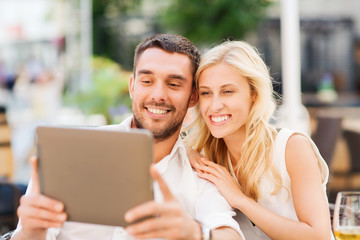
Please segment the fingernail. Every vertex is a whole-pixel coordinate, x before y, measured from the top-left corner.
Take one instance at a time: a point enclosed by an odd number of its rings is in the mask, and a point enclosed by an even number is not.
[[[56,204],[55,207],[54,207],[56,211],[62,211],[63,207],[62,204]]]
[[[60,214],[59,216],[58,214],[58,219],[61,221],[65,221],[66,219],[66,214]]]
[[[132,215],[130,212],[126,212],[128,213],[125,213],[124,217],[127,222],[128,220],[128,223],[131,219]]]

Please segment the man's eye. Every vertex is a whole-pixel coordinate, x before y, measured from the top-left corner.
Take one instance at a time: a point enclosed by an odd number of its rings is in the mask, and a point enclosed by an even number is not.
[[[142,83],[147,84],[151,83],[151,81],[149,80],[143,79],[145,80],[141,80]]]
[[[180,85],[178,84],[172,83],[167,84],[172,87],[180,87]]]

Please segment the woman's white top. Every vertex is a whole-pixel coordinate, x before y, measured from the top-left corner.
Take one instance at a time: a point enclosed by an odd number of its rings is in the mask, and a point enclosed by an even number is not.
[[[320,154],[318,149],[312,140],[306,135],[300,132],[296,132],[288,129],[281,129],[276,137],[273,159],[275,167],[281,176],[283,184],[285,188],[281,188],[275,195],[271,194],[275,187],[269,172],[263,175],[261,179],[259,188],[261,197],[257,200],[259,204],[277,214],[290,219],[298,221],[298,218],[294,207],[291,189],[291,184],[289,175],[287,171],[285,159],[285,149],[289,137],[295,133],[300,134],[308,138],[316,155],[321,171],[323,181],[322,186],[326,197],[326,186],[329,175],[329,170],[326,163]],[[240,211],[236,210],[235,220],[239,223],[241,229],[244,234],[246,239],[253,240],[266,240],[271,239],[257,227]],[[230,158],[228,158],[231,170],[233,174]]]

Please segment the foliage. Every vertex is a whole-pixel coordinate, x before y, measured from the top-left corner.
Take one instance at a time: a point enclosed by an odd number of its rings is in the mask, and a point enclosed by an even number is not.
[[[109,123],[114,123],[118,115],[130,112],[131,106],[131,100],[128,93],[128,82],[129,78],[132,73],[121,69],[119,65],[111,60],[103,57],[93,57],[93,84],[88,90],[81,92],[73,96],[69,95],[65,96],[65,102],[69,104],[74,104],[87,114],[97,114],[99,113],[104,115]]]
[[[164,11],[160,16],[160,22],[166,29],[174,31],[185,36],[194,42],[200,44],[216,43],[224,39],[233,38],[239,39],[244,37],[246,33],[255,29],[257,25],[263,18],[265,16],[264,11],[266,7],[270,4],[270,0],[171,0],[171,1]]]
[[[115,29],[107,24],[108,20],[118,16],[126,15],[130,12],[138,9],[141,4],[143,0],[92,0],[92,31],[93,53],[99,55],[104,55],[108,57],[113,56],[113,52],[114,44],[112,41],[114,33],[119,30],[119,26],[115,26]]]

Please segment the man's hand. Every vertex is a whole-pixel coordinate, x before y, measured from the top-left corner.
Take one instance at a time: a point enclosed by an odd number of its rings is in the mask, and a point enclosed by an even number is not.
[[[18,234],[14,235],[12,239],[46,239],[47,229],[53,227],[57,228],[62,226],[68,216],[64,212],[64,205],[63,203],[40,194],[39,184],[39,180],[37,164],[37,158],[32,156],[31,161],[32,172],[31,174],[32,184],[32,188],[30,193],[23,196],[20,200],[20,205],[17,211],[18,215],[20,219],[22,228]]]
[[[164,200],[161,204],[154,201],[150,201],[140,205],[128,211],[125,215],[125,220],[130,223],[143,218],[148,218],[138,223],[135,223],[126,228],[127,232],[138,239],[158,238],[171,239],[186,239],[188,240],[201,238],[200,226],[192,217],[188,215],[174,196],[161,176],[156,170],[154,166],[151,165],[150,172],[153,179],[158,182]]]

